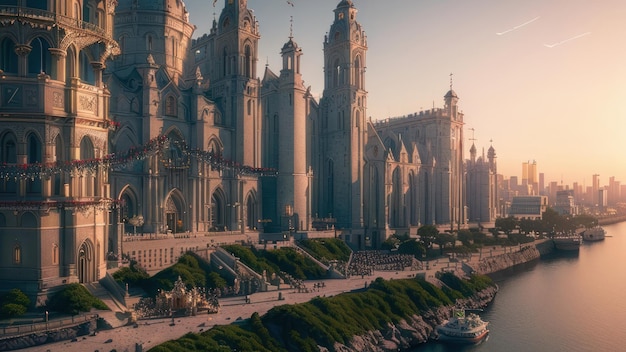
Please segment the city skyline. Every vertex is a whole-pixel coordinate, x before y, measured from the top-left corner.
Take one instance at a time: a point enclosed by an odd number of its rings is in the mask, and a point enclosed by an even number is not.
[[[465,153],[467,158],[473,137],[480,156],[492,143],[498,155],[498,173],[507,176],[521,176],[521,162],[535,159],[547,179],[570,184],[574,182],[590,184],[592,174],[600,174],[604,184],[612,175],[621,180],[626,179],[626,166],[622,165],[620,151],[626,144],[618,133],[623,124],[618,117],[626,115],[626,108],[619,103],[619,95],[625,91],[619,84],[626,79],[626,69],[620,64],[626,60],[626,47],[615,45],[626,32],[618,15],[626,10],[626,4],[616,1],[589,3],[585,1],[531,1],[512,4],[488,0],[469,2],[451,1],[402,1],[380,2],[355,0],[359,20],[368,35],[369,52],[367,65],[368,115],[374,121],[443,106],[443,97],[451,82],[460,99],[459,106],[466,116]],[[266,62],[273,71],[281,67],[279,51],[291,33],[303,51],[303,79],[317,97],[323,92],[323,61],[322,42],[331,22],[329,12],[337,6],[339,0],[324,0],[313,2],[275,0],[271,1],[249,0],[248,7],[255,10],[262,38],[259,48],[258,72],[262,72]],[[186,0],[190,21],[197,26],[194,37],[208,33],[215,13],[219,14],[225,0],[218,0],[214,8],[209,1]]]

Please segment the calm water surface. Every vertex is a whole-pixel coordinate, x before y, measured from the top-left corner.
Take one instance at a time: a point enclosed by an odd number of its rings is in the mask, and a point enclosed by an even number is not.
[[[626,222],[604,226],[608,237],[602,242],[584,242],[577,256],[557,256],[544,260],[511,276],[498,280],[500,290],[490,307],[480,314],[483,319],[490,322],[490,337],[480,345],[462,348],[435,343],[430,343],[415,350],[419,352],[470,351],[626,351]]]

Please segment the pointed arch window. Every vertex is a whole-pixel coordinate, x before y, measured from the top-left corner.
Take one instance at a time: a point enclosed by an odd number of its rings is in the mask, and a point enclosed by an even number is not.
[[[249,45],[246,45],[245,50],[244,71],[244,75],[249,78],[252,78],[252,72],[253,74],[252,65],[252,54],[251,49]]]
[[[354,84],[357,89],[362,89],[362,77],[361,60],[360,56],[357,56],[357,57],[354,64]]]
[[[13,74],[17,74],[18,70],[18,57],[15,51],[15,44],[12,40],[8,38],[4,38],[0,44],[0,69],[6,73]]]
[[[52,264],[56,265],[57,264],[59,263],[59,246],[56,244],[55,243],[52,247]]]
[[[327,163],[327,176],[328,174],[327,183],[327,199],[328,211],[330,214],[334,213],[334,163],[332,159],[329,159]]]
[[[81,195],[85,197],[95,196],[96,186],[96,170],[86,170],[81,177],[82,184],[81,191]],[[91,160],[95,158],[95,153],[94,146],[92,142],[89,137],[83,137],[80,143],[80,160]]]
[[[29,164],[39,163],[42,162],[42,145],[41,143],[35,134],[30,134],[28,137],[28,152],[27,159]],[[41,178],[36,178],[32,180],[28,179],[26,186],[27,190],[27,193],[41,193]]]
[[[18,265],[22,263],[22,250],[20,245],[18,244],[14,246],[13,251],[13,255],[12,260],[13,258],[13,264],[14,264]]]
[[[0,144],[0,163],[7,164],[17,164],[17,146],[16,139],[15,135],[11,133],[6,133],[2,138]],[[13,178],[0,178],[0,192],[7,193],[15,193],[17,190],[17,181]]]
[[[223,49],[222,58],[222,71],[224,76],[225,76],[229,73],[227,71],[228,61],[228,56],[227,49],[225,48]]]
[[[55,146],[55,161],[59,162],[63,160],[63,149],[62,138],[58,135],[57,135],[54,142]],[[63,173],[61,173],[52,175],[53,181],[53,195],[61,195],[61,186],[63,178]]]
[[[32,40],[30,46],[31,44],[32,49],[28,56],[28,74],[37,74],[41,73],[48,72],[51,65],[50,60],[51,56],[46,54],[49,48],[48,42],[38,37]]]
[[[177,116],[177,106],[176,97],[172,95],[170,95],[166,98],[165,105],[165,115],[170,116]]]
[[[332,71],[333,78],[332,76],[333,87],[338,87],[340,82],[340,68],[339,61],[340,60],[336,59],[333,64],[333,73]]]
[[[80,80],[91,85],[95,84],[95,76],[93,68],[90,63],[90,59],[85,52],[81,51],[79,57],[79,70],[80,70],[79,74]]]

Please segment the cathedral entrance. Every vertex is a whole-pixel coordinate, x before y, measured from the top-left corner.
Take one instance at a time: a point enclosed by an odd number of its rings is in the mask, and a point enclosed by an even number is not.
[[[95,267],[93,246],[88,240],[83,242],[78,251],[77,274],[80,283],[89,283],[93,281],[95,277]]]
[[[185,232],[187,230],[188,224],[185,223],[186,219],[183,215],[185,213],[180,209],[184,209],[182,201],[177,196],[176,198],[173,193],[166,201],[165,212],[165,219],[166,231],[174,234],[179,233]]]

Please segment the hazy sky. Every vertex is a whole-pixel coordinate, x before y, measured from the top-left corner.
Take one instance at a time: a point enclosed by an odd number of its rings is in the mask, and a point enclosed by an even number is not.
[[[358,12],[357,17],[368,37],[366,88],[369,92],[368,115],[374,120],[404,115],[437,106],[441,108],[453,74],[453,88],[460,97],[459,107],[465,114],[466,157],[468,157],[473,133],[479,153],[493,144],[498,156],[498,171],[506,176],[521,176],[521,162],[536,160],[539,172],[546,173],[546,181],[583,182],[590,186],[592,174],[599,174],[603,186],[611,175],[626,184],[626,7],[623,0],[353,0]],[[341,0],[292,0],[293,7],[285,0],[248,0],[248,7],[254,10],[260,26],[261,35],[258,72],[262,74],[266,62],[276,74],[281,70],[280,49],[288,39],[292,15],[294,39],[303,50],[303,79],[319,95],[323,89],[323,39],[333,20],[333,11]],[[208,33],[215,13],[218,17],[225,0],[219,0],[214,8],[211,0],[185,0],[191,21],[197,28],[194,37]]]

